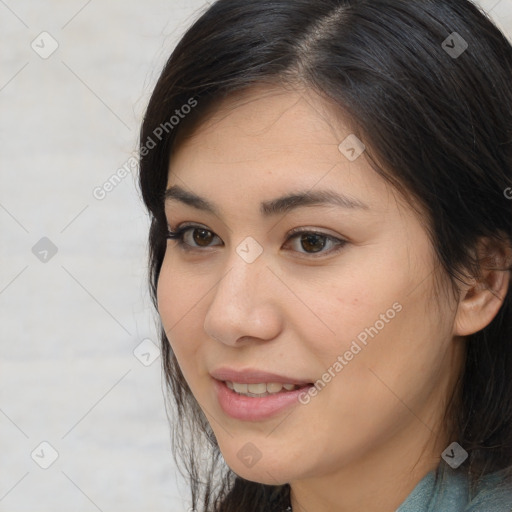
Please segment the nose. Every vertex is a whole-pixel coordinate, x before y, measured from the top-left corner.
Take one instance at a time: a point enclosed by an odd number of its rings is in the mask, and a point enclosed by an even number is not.
[[[230,260],[226,271],[212,292],[213,296],[208,307],[204,323],[204,330],[212,338],[227,345],[235,346],[256,340],[270,340],[276,337],[280,332],[282,319],[279,310],[277,286],[278,280],[274,274],[268,269],[262,256],[250,264],[245,261],[236,254]]]

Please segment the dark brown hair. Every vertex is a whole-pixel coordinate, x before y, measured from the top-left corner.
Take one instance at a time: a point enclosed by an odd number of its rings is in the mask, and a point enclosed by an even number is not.
[[[168,60],[151,97],[142,126],[140,144],[140,188],[152,220],[149,238],[151,292],[156,307],[156,288],[165,251],[167,229],[163,200],[176,135],[194,128],[219,101],[237,91],[262,83],[300,84],[339,106],[348,116],[376,170],[428,215],[428,230],[439,264],[453,282],[464,277],[463,268],[478,276],[479,265],[473,256],[478,241],[485,237],[509,248],[512,237],[511,203],[505,192],[512,184],[512,47],[504,36],[478,7],[466,0],[218,0],[187,31]],[[483,330],[467,337],[467,357],[456,400],[447,412],[456,428],[458,442],[470,453],[466,466],[473,479],[512,465],[512,303],[509,291],[496,318]],[[243,480],[228,469],[221,457],[215,436],[183,377],[163,329],[161,335],[164,369],[174,416],[173,443],[191,483],[193,509],[211,512],[266,512],[283,509],[289,502],[289,486],[274,487]],[[210,464],[205,464],[205,446],[211,451]]]

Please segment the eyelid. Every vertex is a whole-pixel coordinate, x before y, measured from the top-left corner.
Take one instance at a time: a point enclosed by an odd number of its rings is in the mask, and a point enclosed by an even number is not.
[[[316,234],[335,239],[345,240],[338,235],[325,232],[318,228],[314,227],[304,227],[294,228],[287,232],[286,236],[288,237],[292,235],[303,233],[309,233]]]
[[[285,244],[288,244],[295,239],[302,233],[317,235],[324,237],[335,244],[334,248],[328,251],[320,251],[317,253],[310,253],[298,251],[291,251],[301,255],[301,258],[311,259],[327,257],[335,254],[349,243],[348,239],[326,233],[317,228],[309,227],[298,227],[287,232],[286,236]],[[181,249],[188,251],[192,251],[201,253],[209,249],[221,246],[225,244],[213,245],[203,247],[190,245],[183,241],[183,236],[187,231],[197,229],[203,229],[209,232],[221,241],[223,240],[212,230],[206,226],[197,223],[189,222],[180,223],[175,229],[168,225],[169,232],[178,243]],[[169,235],[167,238],[171,238]]]
[[[335,244],[335,247],[327,251],[321,251],[317,253],[310,253],[298,251],[293,251],[296,253],[302,255],[299,257],[311,260],[317,258],[327,258],[336,254],[350,242],[342,237],[329,234],[322,231],[317,228],[305,227],[301,227],[299,228],[295,228],[289,231],[286,236],[286,244],[290,243],[302,233],[318,235]]]
[[[304,226],[306,227],[302,227],[294,228],[288,231],[285,236],[288,238],[293,235],[300,233],[311,233],[342,240],[348,242],[348,240],[338,235],[327,233],[322,231],[318,228]],[[175,228],[168,224],[168,229],[172,232],[179,232],[183,231],[188,228],[197,228],[206,230],[218,237],[218,235],[211,229],[208,226],[197,223],[189,222],[185,222],[180,224]]]
[[[212,245],[204,247],[197,246],[197,247],[186,243],[183,239],[184,235],[189,231],[193,231],[195,229],[202,229],[211,233],[217,238],[222,241],[222,239],[212,230],[206,226],[200,224],[184,222],[185,223],[180,224],[174,229],[168,223],[168,232],[167,239],[173,239],[177,241],[179,246],[184,250],[190,251],[194,251],[203,252],[208,249],[218,247],[224,245],[224,243],[217,245]]]

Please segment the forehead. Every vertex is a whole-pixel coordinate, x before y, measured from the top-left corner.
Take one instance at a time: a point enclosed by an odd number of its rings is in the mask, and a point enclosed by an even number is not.
[[[358,147],[350,126],[328,103],[313,92],[305,90],[285,89],[281,87],[258,87],[235,94],[210,109],[206,116],[193,132],[176,147],[169,166],[168,187],[175,186],[190,190],[206,199],[213,191],[223,197],[236,195],[238,200],[259,195],[264,200],[299,191],[331,190],[377,210],[389,207],[390,197],[394,195],[388,183],[374,171],[367,159],[363,147]],[[356,149],[356,158],[348,158],[354,155],[347,152],[347,143]]]
[[[342,134],[352,132],[340,113],[334,114],[333,106],[310,89],[285,87],[276,85],[257,85],[240,91],[234,92],[221,101],[209,103],[191,131],[185,130],[186,136],[184,145],[192,145],[198,142],[202,143],[206,141],[218,143],[221,138],[227,135],[234,136],[238,144],[242,144],[242,139],[258,140],[259,146],[253,148],[270,146],[274,149],[279,146],[284,150],[286,146],[299,143],[320,141],[325,144],[327,134],[330,134],[330,142],[335,145]],[[252,144],[252,140],[247,140],[248,146]],[[236,151],[236,146],[232,146],[232,151]]]

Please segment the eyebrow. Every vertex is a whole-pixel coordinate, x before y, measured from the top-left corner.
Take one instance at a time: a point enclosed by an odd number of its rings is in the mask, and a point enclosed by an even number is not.
[[[360,209],[369,210],[369,206],[357,199],[348,197],[329,190],[318,190],[316,191],[306,191],[294,193],[268,201],[262,202],[260,206],[260,212],[264,217],[268,217],[289,212],[289,211],[303,207],[314,206],[333,205],[348,209]],[[199,210],[207,212],[220,217],[221,215],[218,208],[212,203],[206,199],[184,189],[178,185],[174,185],[165,191],[164,198],[165,202],[175,200],[190,206]]]

